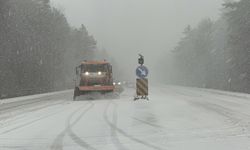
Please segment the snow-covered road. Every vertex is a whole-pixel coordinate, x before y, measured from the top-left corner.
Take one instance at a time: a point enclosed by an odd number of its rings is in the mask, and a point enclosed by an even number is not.
[[[79,150],[83,149],[98,150],[250,150],[250,95],[191,88],[168,86],[154,86],[150,90],[150,101],[133,101],[134,89],[126,89],[119,99],[107,100],[103,99],[86,101],[72,101],[72,91],[68,91],[32,98],[18,100],[11,103],[4,103],[0,105],[0,149],[7,150]]]

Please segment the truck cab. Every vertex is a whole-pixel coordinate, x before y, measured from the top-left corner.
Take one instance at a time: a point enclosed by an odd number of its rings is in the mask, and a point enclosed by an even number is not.
[[[112,67],[110,63],[106,61],[83,61],[80,66],[76,67],[76,78],[74,94],[74,99],[78,96],[87,94],[91,93],[96,92],[103,94],[112,92],[114,91],[113,78]]]

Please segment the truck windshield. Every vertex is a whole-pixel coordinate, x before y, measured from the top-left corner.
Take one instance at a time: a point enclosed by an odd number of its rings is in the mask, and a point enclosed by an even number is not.
[[[100,65],[93,64],[89,64],[87,65],[82,65],[81,70],[83,72],[100,72],[98,71],[103,72],[107,72],[108,70],[108,65],[107,64],[103,65],[104,64]]]

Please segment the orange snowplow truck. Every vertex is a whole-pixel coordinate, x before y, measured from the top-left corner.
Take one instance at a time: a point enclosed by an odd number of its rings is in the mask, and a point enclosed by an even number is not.
[[[76,67],[76,80],[74,94],[74,99],[75,101],[76,97],[94,92],[97,92],[103,94],[113,92],[115,88],[113,84],[113,81],[112,68],[111,64],[106,61],[83,61],[80,66]]]

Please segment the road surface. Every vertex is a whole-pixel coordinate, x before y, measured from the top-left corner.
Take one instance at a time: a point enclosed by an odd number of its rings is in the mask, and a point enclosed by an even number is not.
[[[0,107],[0,150],[80,150],[84,149],[95,150],[250,150],[250,95],[192,88],[160,85],[150,88],[150,101],[133,101],[134,89],[128,88],[121,94],[119,99],[102,99],[85,101],[72,101],[72,95],[73,91],[65,91],[57,93],[26,97],[2,101]]]

